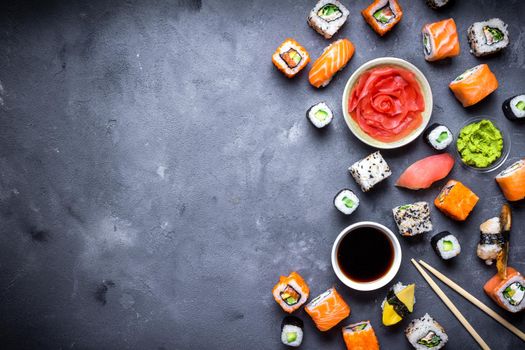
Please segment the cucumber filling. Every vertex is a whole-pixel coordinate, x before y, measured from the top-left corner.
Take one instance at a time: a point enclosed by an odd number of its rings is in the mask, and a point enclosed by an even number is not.
[[[323,122],[327,119],[329,115],[327,111],[320,109],[314,113],[314,117],[320,121]]]
[[[353,208],[355,204],[354,201],[350,198],[346,196],[345,195],[342,199],[342,200],[344,204],[347,208]]]
[[[376,11],[373,15],[373,16],[376,20],[377,21],[382,24],[386,24],[390,22],[391,20],[395,18],[395,15],[389,5],[387,5],[382,8]]]
[[[365,329],[367,327],[367,323],[363,323],[356,325],[352,327],[351,328],[352,331],[355,332],[361,331]]]
[[[322,7],[318,10],[317,15],[324,20],[328,22],[334,21],[335,20],[341,17],[343,14],[339,7],[333,4],[329,3]]]
[[[286,335],[287,342],[290,343],[291,343],[297,340],[297,332],[288,332]]]
[[[443,243],[443,250],[446,252],[451,251],[453,249],[454,245],[452,241],[444,240]]]
[[[516,306],[520,304],[523,300],[525,295],[525,287],[518,282],[515,282],[507,286],[503,292],[503,295],[508,301],[511,305]]]
[[[288,285],[286,287],[280,294],[281,299],[288,305],[291,306],[297,304],[301,297],[300,293],[297,292],[292,286]]]
[[[417,343],[422,345],[428,348],[432,348],[438,346],[441,342],[441,338],[433,331],[429,331],[426,336],[418,340]]]
[[[483,26],[483,33],[484,33],[487,45],[492,45],[499,42],[503,40],[504,36],[503,32],[497,28],[487,26]]]
[[[302,61],[302,57],[299,53],[298,51],[293,48],[290,48],[289,50],[280,54],[280,57],[284,60],[288,67],[292,69],[297,67],[300,63]]]
[[[518,101],[517,105],[516,103],[516,108],[522,111],[525,111],[525,101]]]
[[[438,143],[442,143],[442,142],[447,140],[449,137],[448,132],[444,131],[443,132],[442,131],[436,140]]]

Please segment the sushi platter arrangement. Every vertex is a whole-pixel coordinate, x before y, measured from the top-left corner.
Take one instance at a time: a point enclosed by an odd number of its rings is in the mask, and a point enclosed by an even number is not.
[[[411,191],[426,191],[436,182],[447,178],[458,161],[462,166],[462,171],[489,173],[506,164],[512,139],[497,117],[479,117],[468,120],[456,133],[444,124],[430,123],[433,104],[432,92],[425,76],[411,63],[398,58],[386,57],[367,62],[352,74],[342,94],[343,117],[352,133],[360,140],[378,150],[361,159],[356,159],[347,169],[358,189],[342,188],[333,198],[333,207],[343,215],[351,215],[358,210],[366,194],[394,173],[380,150],[402,147],[421,136],[435,154],[416,161],[402,172],[394,186]],[[336,275],[342,283],[353,289],[363,291],[377,290],[393,281],[401,263],[402,253],[399,240],[430,235],[437,229],[431,218],[431,212],[438,211],[450,220],[465,222],[482,199],[462,181],[450,177],[431,203],[424,201],[391,204],[392,218],[397,227],[397,234],[379,223],[361,222],[347,227],[337,238],[333,246],[331,263]],[[481,348],[489,347],[425,271],[429,271],[525,341],[525,335],[490,308],[498,307],[511,313],[518,313],[525,309],[525,277],[509,264],[510,236],[513,220],[511,207],[504,203],[500,212],[480,225],[480,239],[477,247],[466,247],[457,234],[441,230],[431,236],[429,251],[444,261],[453,260],[459,255],[475,253],[488,265],[495,266],[497,273],[481,287],[495,304],[487,307],[426,263],[413,261],[414,265],[435,292],[469,332]],[[351,313],[350,305],[333,285],[310,300],[310,288],[300,273],[295,271],[281,277],[271,293],[284,312],[291,314],[302,307],[320,333],[339,326],[343,342],[349,350],[387,348],[376,335],[369,315],[360,315],[349,324],[346,320]],[[384,299],[376,308],[382,313],[382,326],[390,327],[408,319],[405,329],[406,344],[416,349],[441,349],[447,344],[448,336],[444,327],[423,309],[424,316],[410,320],[416,306],[416,283],[404,284],[398,280],[391,285]],[[423,25],[421,32],[421,53],[429,64],[442,60],[452,60],[461,54],[458,26],[452,17]],[[498,80],[487,63],[480,63],[451,78],[448,88],[463,107],[474,106],[499,88]],[[356,49],[349,39],[341,38],[328,44],[309,67],[308,82],[317,89],[327,88],[334,76],[345,67],[352,58]],[[476,59],[497,54],[510,44],[508,26],[499,17],[472,23],[466,32],[471,53]],[[329,41],[347,21],[361,20],[338,0],[319,0],[306,16],[308,25]],[[403,14],[402,0],[376,0],[361,11],[362,17],[375,33],[387,40],[389,31],[402,24]],[[278,47],[272,57],[273,64],[287,77],[292,79],[310,64],[309,50],[292,38],[287,38]],[[525,200],[525,159],[509,163],[493,177],[507,202],[517,202]],[[287,315],[282,321],[280,340],[289,347],[299,347],[305,341],[304,319]],[[317,129],[329,128],[332,121],[340,113],[321,100],[306,110],[306,119]],[[525,119],[525,95],[517,91],[503,102],[501,115],[517,125]],[[447,0],[427,0],[427,5],[434,10],[453,5]],[[524,225],[519,220],[513,224]]]

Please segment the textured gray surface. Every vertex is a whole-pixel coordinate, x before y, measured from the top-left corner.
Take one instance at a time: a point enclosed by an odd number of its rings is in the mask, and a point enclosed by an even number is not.
[[[380,323],[380,304],[388,288],[370,293],[353,292],[339,283],[330,267],[330,246],[341,229],[360,220],[376,220],[394,229],[391,207],[418,200],[433,201],[443,181],[420,193],[394,188],[395,178],[412,162],[433,153],[420,139],[401,150],[383,152],[395,175],[370,193],[360,195],[363,205],[350,217],[342,217],[332,206],[332,198],[338,190],[346,186],[360,192],[345,168],[373,151],[353,138],[341,117],[340,100],[345,81],[360,64],[379,56],[396,56],[412,62],[425,73],[433,89],[435,102],[432,120],[448,124],[454,132],[467,118],[481,114],[493,116],[512,132],[511,160],[525,155],[525,127],[509,123],[503,116],[499,106],[509,95],[524,92],[525,32],[516,15],[522,8],[519,1],[479,1],[476,7],[466,0],[438,13],[418,1],[401,1],[406,16],[390,34],[380,39],[365,23],[359,13],[369,1],[345,1],[352,14],[337,37],[349,37],[357,46],[354,58],[326,89],[317,90],[308,85],[306,72],[289,81],[272,66],[270,56],[283,39],[291,35],[304,45],[315,59],[329,42],[306,26],[306,16],[314,1],[302,2],[176,1],[113,2],[22,1],[1,6],[0,17],[0,200],[0,341],[2,348],[155,349],[279,349],[280,322],[284,315],[269,293],[280,275],[297,269],[310,283],[312,297],[334,284],[353,309],[347,323],[370,318],[384,349],[408,348],[403,332],[406,323],[387,329]],[[449,230],[457,234],[463,246],[462,255],[448,265],[438,260],[429,245],[430,235],[415,241],[400,239],[405,259],[396,280],[417,283],[414,318],[430,312],[447,330],[451,338],[449,349],[476,349],[475,343],[408,262],[411,257],[424,258],[523,329],[523,316],[505,314],[483,294],[482,285],[494,272],[475,257],[479,223],[498,213],[503,198],[491,175],[474,174],[456,165],[451,176],[472,187],[482,200],[466,223],[454,223],[433,208],[434,231]],[[499,79],[500,89],[473,108],[463,109],[448,90],[447,83],[462,71],[480,62],[488,63]],[[460,32],[462,55],[446,62],[425,63],[418,34],[422,24],[453,16]],[[497,16],[509,23],[512,44],[502,55],[478,60],[469,53],[465,31],[471,22]],[[446,292],[493,348],[505,349],[524,347],[521,341],[444,286]],[[305,322],[304,349],[340,349],[344,347],[339,327],[322,335],[303,311],[298,312]],[[525,272],[524,203],[513,205],[516,220],[512,237],[511,264]],[[303,116],[308,107],[323,99],[337,111],[335,121],[324,131],[315,130]]]

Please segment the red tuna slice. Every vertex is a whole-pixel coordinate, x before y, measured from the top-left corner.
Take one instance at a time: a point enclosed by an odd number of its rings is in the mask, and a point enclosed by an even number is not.
[[[444,178],[449,174],[453,167],[455,162],[453,157],[448,153],[438,154],[440,155],[429,156],[414,163],[405,170],[401,175],[396,184],[396,186],[416,190],[429,188],[433,183]]]

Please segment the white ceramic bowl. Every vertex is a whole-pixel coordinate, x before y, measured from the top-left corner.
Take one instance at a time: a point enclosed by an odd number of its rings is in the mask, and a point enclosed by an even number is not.
[[[425,129],[431,117],[433,105],[432,91],[426,78],[420,70],[412,64],[402,59],[391,57],[380,57],[367,62],[359,67],[351,76],[346,84],[343,94],[342,101],[342,108],[344,117],[347,124],[352,133],[361,141],[373,147],[381,149],[392,149],[401,147],[415,140]],[[421,89],[425,103],[425,110],[422,112],[423,122],[420,127],[402,139],[388,143],[376,140],[364,132],[356,122],[351,117],[348,110],[348,99],[352,89],[362,74],[369,69],[385,65],[392,66],[396,66],[407,69],[414,73]]]
[[[351,225],[347,227],[339,234],[334,243],[332,248],[331,259],[333,269],[339,280],[347,286],[353,289],[363,291],[370,291],[378,289],[389,283],[395,276],[399,270],[402,259],[402,251],[398,240],[395,234],[389,229],[381,224],[369,221],[363,221]],[[391,242],[394,250],[394,260],[388,272],[379,279],[369,282],[357,282],[350,279],[342,272],[337,260],[337,254],[340,243],[345,236],[360,227],[369,227],[377,229],[386,235]]]

